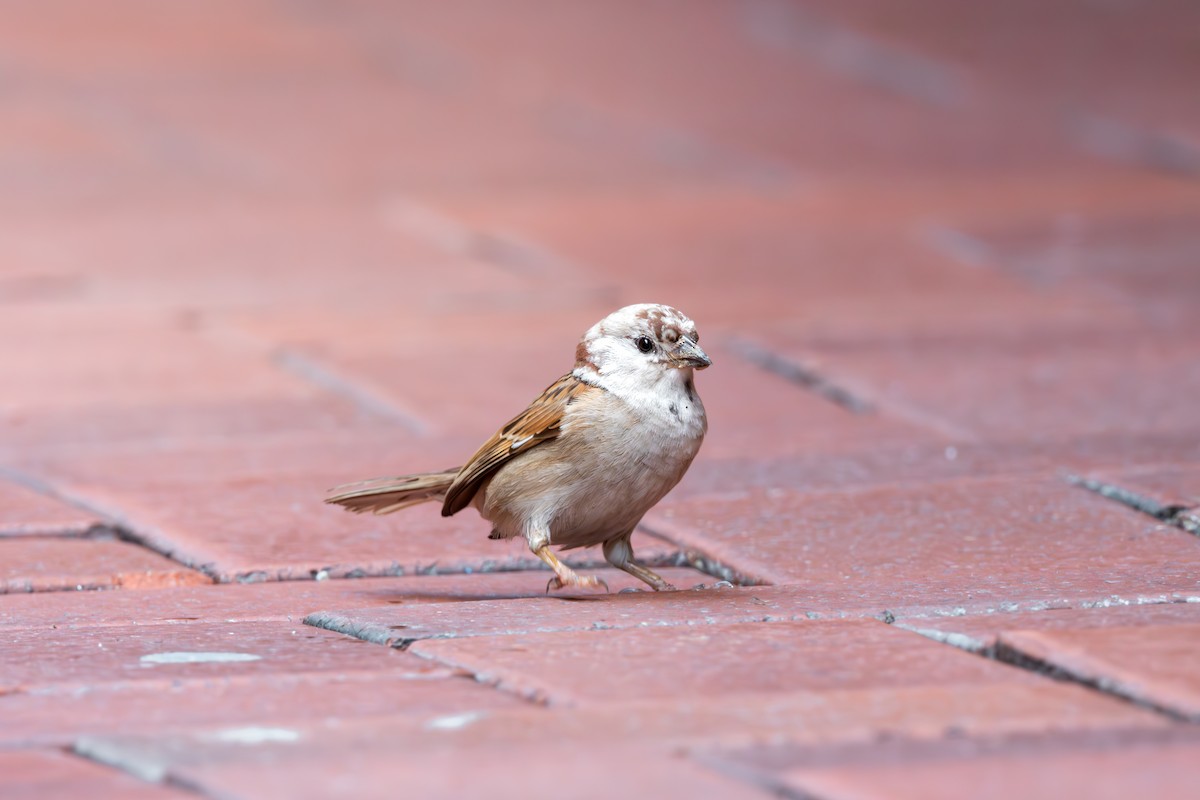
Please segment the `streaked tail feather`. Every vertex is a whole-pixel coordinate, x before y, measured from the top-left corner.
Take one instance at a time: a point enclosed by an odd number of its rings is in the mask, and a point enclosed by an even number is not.
[[[330,490],[325,502],[340,505],[354,513],[372,512],[377,515],[390,513],[407,507],[434,500],[441,501],[460,470],[456,468],[441,472],[416,474],[398,477],[380,478],[339,486]]]

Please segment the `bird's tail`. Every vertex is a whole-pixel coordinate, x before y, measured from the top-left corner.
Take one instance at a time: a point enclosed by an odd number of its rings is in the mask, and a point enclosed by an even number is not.
[[[460,469],[456,468],[441,472],[416,474],[406,476],[375,479],[339,486],[330,490],[324,502],[339,505],[354,513],[372,512],[377,515],[389,513],[428,501],[442,500]]]

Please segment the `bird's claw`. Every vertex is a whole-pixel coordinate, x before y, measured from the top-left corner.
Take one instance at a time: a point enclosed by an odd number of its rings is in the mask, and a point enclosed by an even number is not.
[[[592,576],[583,576],[571,575],[565,582],[560,575],[556,574],[547,582],[546,593],[567,587],[584,588],[603,588],[606,593],[610,592],[608,585],[605,580]]]

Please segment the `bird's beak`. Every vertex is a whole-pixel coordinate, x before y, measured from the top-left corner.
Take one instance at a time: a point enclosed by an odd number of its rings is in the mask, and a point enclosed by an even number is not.
[[[690,339],[685,337],[679,339],[678,344],[667,354],[672,364],[678,368],[690,368],[703,369],[711,366],[712,361],[700,347]]]

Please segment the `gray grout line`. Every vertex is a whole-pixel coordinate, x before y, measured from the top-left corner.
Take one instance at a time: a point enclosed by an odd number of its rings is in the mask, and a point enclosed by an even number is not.
[[[1169,707],[1158,704],[1137,696],[1127,690],[1118,682],[1103,677],[1091,678],[1080,675],[1065,669],[1053,663],[1032,657],[1015,647],[1007,643],[1001,637],[996,645],[979,654],[987,658],[1030,672],[1042,675],[1057,681],[1078,685],[1114,699],[1157,713],[1177,722],[1198,722],[1185,714]]]
[[[163,763],[141,761],[129,757],[121,752],[120,745],[113,745],[106,736],[83,736],[76,739],[66,750],[68,754],[89,762],[105,767],[150,784],[157,784],[200,797],[213,797],[200,786],[179,779],[172,775],[170,765]]]
[[[418,238],[445,253],[476,260],[517,278],[550,277],[561,279],[576,279],[585,272],[579,265],[542,244],[528,240],[513,232],[493,230],[479,230],[434,208],[400,195],[390,199],[384,207],[384,215],[388,225]]]
[[[978,437],[973,433],[946,420],[900,402],[871,400],[831,380],[812,368],[780,355],[748,339],[736,336],[727,341],[728,348],[749,363],[816,394],[826,400],[856,415],[877,414],[882,410],[899,419],[962,443],[978,441]]]
[[[317,567],[296,566],[294,570],[286,567],[270,572],[266,570],[250,570],[234,574],[231,579],[220,579],[220,583],[237,583],[246,584],[276,582],[292,582],[407,577],[486,574],[527,572],[550,574],[549,568],[530,554],[503,558],[485,558],[467,563],[461,562],[446,567],[436,561],[426,564],[405,565],[395,561],[385,566],[377,565],[359,566],[340,564]],[[638,561],[650,567],[695,566],[686,559],[688,553],[679,551]],[[563,559],[564,563],[577,570],[606,569],[611,566],[601,557],[585,556],[582,552]]]
[[[99,538],[103,538],[103,532],[110,530],[107,526],[96,523],[88,524],[64,524],[56,527],[52,526],[38,526],[26,525],[16,529],[0,529],[0,542],[15,540],[24,540],[69,539],[73,540]]]
[[[1068,119],[1066,125],[1068,137],[1076,146],[1093,155],[1163,173],[1190,178],[1200,177],[1200,143],[1180,135],[1139,127],[1114,118],[1088,113],[1077,113]]]
[[[97,502],[39,477],[7,467],[0,466],[0,477],[9,480],[33,491],[99,517],[101,521],[85,532],[84,537],[95,531],[105,531],[118,540],[146,549],[185,567],[201,573],[219,583],[219,574],[209,565],[192,563],[190,559],[181,558],[170,548],[164,545],[170,540],[155,529],[135,523],[122,509],[106,504]]]
[[[969,82],[963,71],[954,64],[925,55],[918,51],[895,46],[782,0],[758,0],[741,5],[741,24],[745,37],[762,50],[812,62],[830,72],[844,76],[861,85],[890,93],[934,108],[946,110],[962,108],[970,102]]]
[[[285,347],[278,350],[272,355],[272,362],[278,367],[317,387],[349,400],[362,411],[397,423],[416,435],[423,435],[429,432],[428,426],[416,415],[400,407],[392,399],[385,398],[356,382],[341,376],[310,357]]]
[[[637,530],[671,546],[678,548],[678,552],[662,557],[638,560],[649,568],[668,567],[690,567],[710,576],[737,586],[769,586],[772,582],[739,569],[711,556],[700,548],[674,539],[668,534],[639,522]]]
[[[728,748],[724,752],[716,748],[711,748],[706,751],[687,753],[688,757],[691,761],[731,780],[753,786],[765,792],[767,796],[784,800],[826,800],[826,798],[797,789],[770,771],[739,763],[727,756]]]
[[[1163,504],[1151,498],[1116,485],[1093,479],[1075,475],[1069,475],[1065,478],[1071,485],[1079,487],[1156,519],[1161,522],[1200,537],[1200,512],[1191,507],[1180,504]]]
[[[734,336],[728,341],[727,346],[737,355],[749,363],[814,393],[826,400],[854,414],[865,415],[877,413],[875,405],[870,401],[833,382],[812,368],[777,354],[748,339]]]
[[[573,99],[558,98],[554,103],[546,105],[537,112],[537,118],[545,129],[557,136],[566,136],[585,145],[598,145],[607,149],[622,148],[666,167],[683,171],[697,180],[730,183],[762,192],[767,192],[799,186],[806,180],[787,162],[761,153],[728,146],[696,130],[630,121],[616,117],[612,113]]]
[[[121,515],[84,498],[61,489],[49,481],[32,474],[6,466],[0,465],[0,479],[4,479],[38,494],[63,503],[74,508],[99,517],[103,521],[116,523],[121,520]]]
[[[930,640],[982,658],[1046,677],[1059,682],[1074,684],[1111,698],[1166,717],[1176,722],[1200,722],[1177,710],[1151,702],[1128,691],[1118,682],[1103,678],[1090,678],[1079,675],[1050,662],[1032,657],[1004,641],[1002,633],[997,634],[997,642],[993,645],[985,645],[983,641],[965,634],[921,627],[894,618],[886,610],[882,619],[893,626],[922,636]]]
[[[1061,729],[973,732],[968,736],[954,735],[938,737],[905,735],[861,741],[841,741],[815,747],[797,742],[785,741],[764,745],[758,742],[754,746],[701,751],[702,763],[722,770],[727,765],[738,771],[747,770],[769,776],[780,769],[843,768],[882,763],[919,763],[931,758],[939,763],[946,759],[975,758],[1018,753],[1040,755],[1048,742],[1089,751],[1095,747],[1121,752],[1133,744],[1149,747],[1174,742],[1200,743],[1200,730],[1156,727],[1122,727],[1091,729]],[[740,753],[750,755],[750,764],[729,760]]]
[[[928,222],[918,227],[915,232],[918,240],[934,251],[955,261],[973,268],[987,268],[996,266],[1000,259],[989,245],[979,238],[959,229],[935,222]]]

